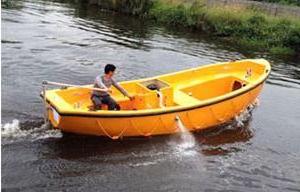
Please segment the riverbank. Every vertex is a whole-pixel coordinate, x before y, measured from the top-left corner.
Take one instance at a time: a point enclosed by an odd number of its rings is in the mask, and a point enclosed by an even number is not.
[[[127,3],[119,1],[105,0],[91,0],[90,3],[96,3],[105,9],[109,9],[151,19],[158,23],[176,27],[181,26],[192,30],[206,33],[232,43],[257,51],[266,52],[278,55],[292,55],[300,53],[300,19],[287,15],[274,16],[256,7],[236,6],[232,5],[224,6],[207,6],[206,0],[196,0],[192,1],[178,0],[156,0],[152,1],[146,0],[137,0]]]

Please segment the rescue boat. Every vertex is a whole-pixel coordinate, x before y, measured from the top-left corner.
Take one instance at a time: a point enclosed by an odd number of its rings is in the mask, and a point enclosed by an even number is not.
[[[176,125],[176,121],[180,120],[187,130],[192,131],[201,130],[209,128],[228,122],[245,110],[249,105],[253,104],[260,93],[271,69],[269,62],[263,59],[250,59],[245,60],[217,63],[154,77],[122,82],[119,84],[136,99],[130,100],[123,96],[120,92],[113,88],[111,96],[116,100],[121,107],[121,111],[109,111],[104,105],[102,110],[95,111],[91,110],[92,102],[90,96],[94,85],[78,86],[67,85],[57,89],[46,89],[45,87],[49,85],[60,85],[62,84],[44,81],[43,84],[45,89],[42,93],[45,103],[45,117],[51,123],[53,127],[66,132],[89,135],[105,136],[115,139],[133,136],[145,136],[169,134],[176,133],[182,131]]]

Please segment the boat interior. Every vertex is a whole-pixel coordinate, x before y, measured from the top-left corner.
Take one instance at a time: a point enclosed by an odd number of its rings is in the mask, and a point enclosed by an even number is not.
[[[132,100],[122,95],[117,89],[112,88],[112,97],[117,101],[121,108],[121,110],[141,110],[163,108],[178,106],[188,106],[198,104],[209,99],[219,97],[238,90],[250,84],[259,78],[263,71],[265,70],[264,65],[260,65],[252,62],[246,62],[235,64],[211,65],[210,67],[198,68],[160,76],[148,79],[144,79],[133,81],[123,82],[119,84],[132,95],[136,99]],[[93,105],[91,99],[91,90],[79,88],[69,88],[56,91],[57,96],[67,104],[71,108],[74,110],[90,110]],[[103,105],[101,110],[107,110],[107,106]]]

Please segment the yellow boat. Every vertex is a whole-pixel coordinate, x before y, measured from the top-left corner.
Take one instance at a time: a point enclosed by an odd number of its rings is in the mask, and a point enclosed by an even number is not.
[[[245,60],[226,62],[208,65],[163,75],[149,78],[123,82],[119,84],[136,98],[131,101],[113,88],[112,96],[118,103],[121,107],[121,111],[110,111],[106,110],[90,111],[92,104],[90,98],[92,85],[48,90],[44,92],[46,111],[46,116],[53,126],[65,132],[102,136],[106,136],[115,139],[131,136],[146,136],[168,134],[176,133],[181,131],[178,127],[176,122],[178,118],[189,131],[201,130],[216,126],[225,123],[229,121],[238,115],[256,100],[270,72],[270,66],[269,62],[263,59]]]

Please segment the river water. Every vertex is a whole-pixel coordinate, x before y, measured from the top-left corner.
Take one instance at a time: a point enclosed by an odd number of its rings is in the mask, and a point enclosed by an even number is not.
[[[2,114],[1,131],[2,145],[2,189],[6,191],[226,191],[300,191],[300,63],[299,58],[276,59],[262,53],[258,53],[197,34],[181,30],[167,28],[134,18],[114,13],[101,12],[95,8],[77,4],[35,0],[19,0],[8,6],[2,7]],[[251,114],[245,114],[229,125],[204,133],[196,133],[183,137],[177,135],[146,138],[131,138],[117,141],[96,137],[65,135],[56,130],[52,130],[43,125],[42,114],[42,102],[39,96],[42,79],[75,84],[90,84],[106,63],[115,63],[118,67],[117,80],[126,80],[152,76],[221,61],[236,59],[261,57],[268,59],[272,62],[272,73],[260,97],[260,103]],[[186,142],[183,138],[189,138]]]

